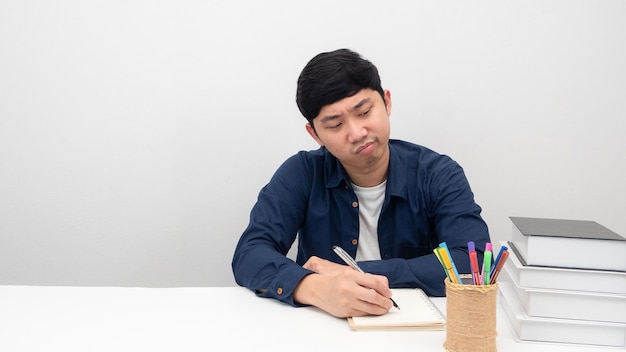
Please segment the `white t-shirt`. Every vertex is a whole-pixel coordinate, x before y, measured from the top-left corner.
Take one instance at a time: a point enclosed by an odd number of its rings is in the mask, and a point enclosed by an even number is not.
[[[386,180],[379,185],[372,187],[362,187],[352,184],[352,186],[359,201],[359,239],[355,261],[372,260],[377,260],[381,259],[377,230],[379,217],[384,199],[386,187]]]

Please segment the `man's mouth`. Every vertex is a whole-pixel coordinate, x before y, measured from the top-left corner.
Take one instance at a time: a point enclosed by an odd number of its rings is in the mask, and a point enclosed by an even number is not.
[[[356,154],[359,154],[365,151],[369,151],[373,148],[374,142],[369,142],[361,146],[356,149]]]

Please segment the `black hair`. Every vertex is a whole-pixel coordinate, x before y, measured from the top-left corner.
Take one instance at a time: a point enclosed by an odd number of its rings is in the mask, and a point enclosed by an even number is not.
[[[334,51],[321,53],[312,58],[303,69],[298,79],[297,86],[296,102],[300,111],[313,127],[313,118],[319,115],[320,110],[324,106],[354,95],[364,88],[369,88],[378,92],[384,100],[384,93],[378,71],[375,65],[357,53],[348,49],[339,49]]]

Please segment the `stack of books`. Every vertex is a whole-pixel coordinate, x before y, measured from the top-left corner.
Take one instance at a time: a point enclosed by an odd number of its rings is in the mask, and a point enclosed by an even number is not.
[[[591,345],[609,347],[626,347],[626,239],[594,221],[553,219],[521,217],[510,217],[513,224],[512,240],[500,244],[511,249],[509,259],[504,265],[499,281],[499,301],[517,340],[569,344]]]

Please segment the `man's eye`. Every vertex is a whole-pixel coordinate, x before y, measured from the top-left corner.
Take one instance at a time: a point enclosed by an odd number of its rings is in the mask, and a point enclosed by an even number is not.
[[[362,116],[366,116],[370,113],[371,109],[369,109],[365,111],[360,114]]]
[[[337,124],[330,126],[329,127],[329,128],[334,129],[338,128],[343,124],[341,123],[337,123]]]

